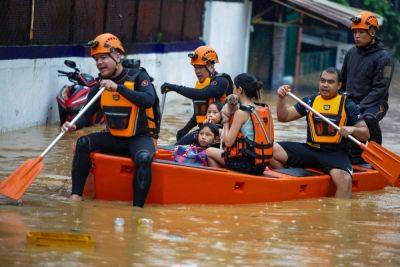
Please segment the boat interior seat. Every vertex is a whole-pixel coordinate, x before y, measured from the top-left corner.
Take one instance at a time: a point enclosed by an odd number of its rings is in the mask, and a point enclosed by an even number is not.
[[[273,171],[284,174],[289,175],[296,177],[297,177],[318,176],[324,173],[316,171],[315,171],[302,168],[298,168],[288,167],[289,168],[285,168],[273,169]]]

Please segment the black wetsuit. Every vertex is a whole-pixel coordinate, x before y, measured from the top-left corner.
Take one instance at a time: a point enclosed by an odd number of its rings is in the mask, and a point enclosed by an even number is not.
[[[112,135],[108,130],[100,132],[96,132],[79,138],[77,142],[72,168],[72,194],[82,195],[85,183],[91,167],[90,152],[96,152],[109,153],[123,155],[129,155],[135,163],[136,167],[133,183],[134,196],[133,205],[143,207],[151,182],[151,164],[154,155],[155,149],[152,137],[147,126],[147,117],[144,109],[152,107],[158,110],[158,98],[149,76],[144,69],[123,69],[122,73],[117,77],[112,80],[118,84],[117,92],[133,103],[140,107],[135,135],[131,137],[117,137]],[[99,98],[76,123],[77,128],[84,126],[92,115],[101,108]],[[125,81],[135,81],[135,91],[131,90],[123,86]],[[98,90],[92,90],[89,96],[89,101],[97,92]]]
[[[193,100],[207,100],[211,98],[216,98],[217,100],[223,96],[224,94],[228,95],[232,93],[233,87],[233,83],[230,77],[226,74],[217,74],[212,77],[209,85],[204,88],[200,90],[199,89],[181,86],[174,86],[173,91],[177,92],[177,93],[182,95]],[[195,114],[194,114],[184,127],[177,132],[177,138],[178,144],[180,139],[184,137],[192,128],[198,125]]]
[[[388,92],[394,69],[394,61],[392,56],[377,38],[375,43],[366,47],[360,48],[354,47],[349,50],[345,57],[341,73],[342,85],[341,92],[345,91],[349,98],[353,100],[358,106],[369,129],[370,133],[370,139],[380,144],[382,143],[382,136],[379,122],[385,115],[388,109]]]

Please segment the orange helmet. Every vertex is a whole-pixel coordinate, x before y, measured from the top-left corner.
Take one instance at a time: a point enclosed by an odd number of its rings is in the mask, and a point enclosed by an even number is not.
[[[358,16],[354,17],[351,18],[352,23],[351,28],[352,30],[357,29],[363,29],[368,30],[371,28],[369,27],[374,27],[377,29],[379,29],[379,25],[377,15],[374,14],[374,13],[366,11],[362,11]]]
[[[216,64],[214,63],[219,63],[218,56],[214,49],[208,46],[200,46],[194,50],[194,52],[189,53],[188,56],[191,60],[191,64],[194,65],[206,65],[207,63]]]
[[[118,50],[124,54],[125,54],[125,51],[120,40],[114,35],[109,33],[105,33],[98,36],[93,40],[88,42],[88,44],[91,48],[90,50],[90,54],[93,58],[94,55],[106,53],[110,53],[114,52]]]

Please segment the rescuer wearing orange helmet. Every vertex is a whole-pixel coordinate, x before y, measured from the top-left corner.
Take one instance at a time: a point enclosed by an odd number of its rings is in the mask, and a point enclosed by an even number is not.
[[[95,132],[78,138],[72,165],[72,187],[71,200],[81,200],[85,182],[91,167],[90,153],[96,151],[98,152],[129,155],[135,163],[135,172],[133,182],[133,190],[134,194],[133,205],[143,207],[151,182],[151,164],[155,150],[153,138],[157,138],[159,130],[159,101],[149,75],[144,68],[128,68],[123,66],[122,62],[125,51],[119,39],[110,33],[103,33],[88,43],[90,47],[90,54],[93,58],[99,71],[99,85],[90,92],[88,99],[92,98],[98,91],[100,87],[105,87],[100,99],[90,106],[86,113],[73,125],[67,122],[63,125],[63,131],[72,131],[85,126],[90,116],[100,109],[104,112],[108,131]]]
[[[363,118],[368,126],[370,133],[370,139],[380,144],[382,143],[382,133],[378,122],[383,119],[388,109],[388,92],[393,73],[394,65],[394,60],[388,49],[383,46],[376,34],[380,27],[377,16],[373,13],[366,11],[362,11],[358,16],[351,18],[352,23],[351,28],[354,38],[355,46],[349,50],[345,57],[341,72],[342,85],[341,92],[345,91],[349,98],[358,104]],[[357,146],[352,147],[352,158],[354,163],[362,162],[360,157],[361,149]]]
[[[184,96],[193,100],[194,108],[194,114],[185,127],[179,130],[176,136],[178,141],[177,144],[188,144],[179,142],[192,128],[204,122],[208,106],[211,102],[224,102],[227,95],[231,94],[233,89],[233,83],[229,75],[224,73],[217,73],[214,67],[215,63],[219,63],[218,55],[214,49],[209,46],[200,46],[190,53],[188,55],[191,61],[190,62],[193,67],[198,80],[196,83],[195,88],[191,88],[169,83],[164,83],[161,87],[161,91],[163,94],[169,91],[174,91]]]

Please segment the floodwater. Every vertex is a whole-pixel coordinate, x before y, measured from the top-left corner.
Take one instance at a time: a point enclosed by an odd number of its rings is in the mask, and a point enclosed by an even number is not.
[[[87,200],[80,203],[68,202],[73,141],[80,135],[97,129],[89,128],[82,131],[67,134],[46,157],[43,170],[23,198],[23,205],[0,205],[0,266],[27,265],[54,266],[111,266],[198,266],[243,265],[252,266],[267,265],[290,266],[400,266],[400,189],[389,187],[380,191],[354,194],[351,200],[327,198],[244,205],[147,205],[144,209],[132,208],[129,202],[112,202]],[[29,128],[0,135],[0,177],[4,178],[21,164],[25,159],[37,157],[42,151],[57,135],[58,127],[54,125]],[[27,245],[26,236],[28,231],[66,232],[91,235],[94,240],[94,248],[76,246],[63,248],[55,247],[34,247]],[[175,131],[190,117],[189,106],[176,102],[167,104],[162,129],[161,144],[173,143]],[[400,155],[399,133],[400,129],[400,116],[397,112],[400,95],[391,94],[391,109],[382,123],[384,135],[384,146]],[[301,120],[288,124],[275,123],[277,140],[292,140],[303,141],[305,137],[305,122]],[[276,99],[273,94],[267,94],[266,98],[274,113]],[[114,221],[119,217],[125,220],[124,226],[115,226]]]

